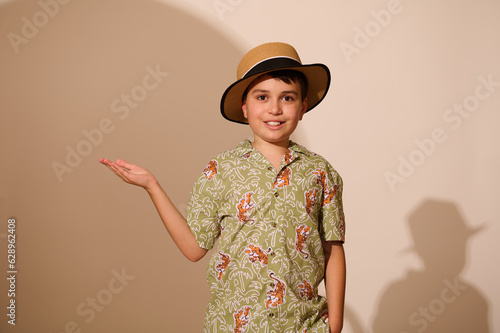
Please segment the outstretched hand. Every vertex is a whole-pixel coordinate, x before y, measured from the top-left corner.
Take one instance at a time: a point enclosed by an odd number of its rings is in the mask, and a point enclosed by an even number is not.
[[[150,189],[153,185],[157,183],[155,178],[152,173],[145,169],[139,166],[132,164],[118,158],[115,162],[100,157],[99,162],[105,165],[119,177],[125,182],[127,183],[145,188],[146,190]]]

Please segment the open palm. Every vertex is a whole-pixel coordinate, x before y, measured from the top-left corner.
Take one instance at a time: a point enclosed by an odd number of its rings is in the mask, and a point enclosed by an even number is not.
[[[147,189],[153,185],[156,181],[156,180],[152,173],[145,169],[139,166],[132,164],[118,158],[115,162],[102,158],[98,161],[105,165],[119,177],[125,182],[134,185],[142,187]]]

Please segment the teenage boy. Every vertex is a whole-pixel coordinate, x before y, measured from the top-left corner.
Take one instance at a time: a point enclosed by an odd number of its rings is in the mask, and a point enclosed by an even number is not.
[[[324,64],[303,65],[295,49],[286,43],[266,43],[251,50],[242,58],[237,71],[238,80],[226,89],[221,101],[221,113],[227,120],[249,125],[254,135],[254,141],[245,140],[236,147],[217,156],[210,161],[192,189],[186,219],[179,213],[152,174],[145,169],[121,160],[114,162],[104,159],[99,160],[126,182],[143,187],[147,191],[155,205],[165,226],[182,253],[191,261],[198,261],[218,242],[218,250],[214,252],[208,264],[208,281],[212,296],[205,315],[205,332],[340,332],[342,328],[346,273],[344,250],[344,217],[342,203],[342,179],[324,158],[291,141],[290,137],[304,114],[320,103],[327,93],[330,82],[330,72]],[[318,284],[325,279],[326,298],[318,295]]]

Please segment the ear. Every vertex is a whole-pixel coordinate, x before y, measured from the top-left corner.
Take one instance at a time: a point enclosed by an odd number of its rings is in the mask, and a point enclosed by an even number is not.
[[[303,120],[302,119],[307,109],[308,104],[307,102],[307,98],[303,98],[305,99],[302,102],[302,108],[301,108],[299,120]]]
[[[246,119],[248,119],[247,112],[246,104],[246,100],[242,102],[242,108],[243,114]]]

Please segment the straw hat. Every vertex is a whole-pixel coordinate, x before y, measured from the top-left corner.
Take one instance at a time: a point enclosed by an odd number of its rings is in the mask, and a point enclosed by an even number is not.
[[[263,74],[277,70],[288,69],[299,71],[305,75],[308,81],[308,90],[307,94],[308,106],[306,112],[312,109],[322,101],[328,90],[330,83],[330,72],[327,66],[323,64],[311,64],[303,65],[296,50],[289,44],[277,42],[261,44],[254,48],[244,55],[239,64],[237,70],[237,81],[228,87],[222,96],[220,108],[224,118],[231,121],[244,124],[248,123],[242,112],[242,100],[243,94],[252,81]]]

